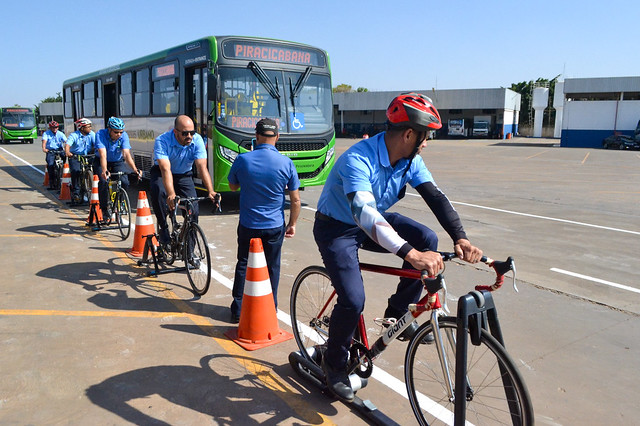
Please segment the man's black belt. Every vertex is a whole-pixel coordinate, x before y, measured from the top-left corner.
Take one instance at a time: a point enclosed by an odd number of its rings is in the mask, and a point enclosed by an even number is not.
[[[316,211],[315,216],[316,219],[327,222],[329,221],[336,220],[331,217],[320,212],[321,211]]]

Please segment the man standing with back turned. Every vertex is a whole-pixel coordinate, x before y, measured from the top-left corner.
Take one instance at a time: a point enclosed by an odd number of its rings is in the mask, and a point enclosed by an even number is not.
[[[291,159],[280,154],[274,145],[279,138],[277,122],[264,117],[256,125],[256,145],[253,151],[239,155],[232,165],[228,177],[230,188],[235,191],[241,187],[240,198],[240,218],[237,230],[238,246],[234,283],[232,292],[233,300],[231,307],[231,322],[239,322],[251,238],[260,238],[263,245],[275,303],[277,308],[277,291],[279,282],[282,239],[293,237],[301,206],[300,198],[298,189],[300,185],[296,169]],[[284,215],[285,192],[288,191],[290,200],[290,215],[288,223],[285,228]]]

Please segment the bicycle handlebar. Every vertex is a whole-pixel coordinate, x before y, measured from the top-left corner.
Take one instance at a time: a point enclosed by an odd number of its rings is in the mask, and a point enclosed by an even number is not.
[[[474,288],[479,291],[483,290],[490,291],[494,291],[498,289],[503,285],[505,274],[513,270],[512,284],[515,291],[519,292],[516,283],[516,270],[514,258],[509,257],[504,261],[498,261],[483,255],[480,261],[486,264],[495,270],[496,274],[495,282],[491,285],[478,285]],[[426,271],[422,271],[421,278],[425,287],[430,294],[437,292],[442,288],[447,289],[441,271],[436,277],[429,277],[426,273]],[[457,254],[452,252],[440,252],[444,262],[459,258]]]

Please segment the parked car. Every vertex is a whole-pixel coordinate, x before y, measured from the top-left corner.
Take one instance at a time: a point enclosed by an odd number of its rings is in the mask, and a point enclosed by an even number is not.
[[[640,143],[633,138],[629,136],[623,135],[611,135],[603,140],[603,144],[602,145],[604,149],[635,150],[640,150]]]

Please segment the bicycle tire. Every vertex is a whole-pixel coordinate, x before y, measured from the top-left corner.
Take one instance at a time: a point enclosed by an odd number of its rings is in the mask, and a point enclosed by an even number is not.
[[[126,240],[130,234],[131,226],[131,211],[129,198],[127,192],[121,188],[116,196],[115,202],[113,206],[113,211],[115,214],[116,221],[122,240]]]
[[[60,190],[61,190],[62,181],[64,170],[64,164],[58,164],[56,165],[55,176],[55,189],[59,191]]]
[[[318,349],[326,345],[331,314],[337,301],[337,295],[333,294],[333,288],[328,274],[325,268],[320,266],[309,266],[301,271],[296,278],[292,287],[290,302],[290,313],[294,337],[302,355],[309,361],[319,364]]]
[[[210,285],[211,275],[211,257],[207,241],[204,233],[201,227],[195,222],[190,222],[184,234],[183,257],[189,281],[195,293],[201,296],[207,292]]]
[[[91,199],[91,194],[93,182],[93,175],[91,170],[86,169],[83,173],[82,178],[81,189],[80,194],[81,202],[84,202],[84,198],[86,197],[88,203]]]
[[[474,346],[469,341],[467,359],[467,378],[472,392],[467,396],[466,411],[466,420],[476,425],[491,424],[509,424],[527,426],[534,424],[533,409],[529,394],[521,374],[511,358],[502,345],[485,330],[481,331],[480,346]],[[431,322],[427,322],[420,327],[410,342],[405,357],[405,381],[412,409],[420,425],[454,424],[454,402],[449,399],[442,366],[439,360],[437,344],[425,345],[420,343],[424,336],[432,330]],[[455,338],[457,331],[457,323],[455,317],[442,317],[438,321],[451,381],[455,383]],[[511,383],[510,388],[515,391],[516,401],[509,401],[506,396],[504,383]],[[514,409],[514,415],[510,415],[510,404]]]

